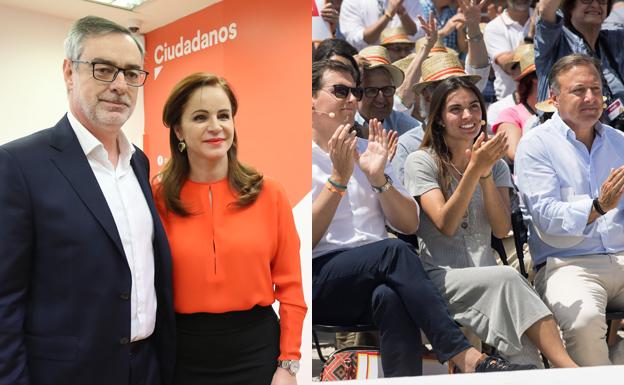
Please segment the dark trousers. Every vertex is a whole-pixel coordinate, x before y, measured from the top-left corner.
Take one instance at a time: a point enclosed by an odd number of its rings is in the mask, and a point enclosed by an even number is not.
[[[256,306],[250,310],[229,312],[217,314],[209,313],[176,314],[177,342],[177,355],[174,385],[245,385],[250,384],[269,385],[277,368],[277,361],[280,351],[279,344],[280,332],[278,319],[271,306]]]
[[[154,345],[154,339],[150,337],[144,340],[131,343],[130,348],[130,385],[161,385],[162,383],[160,375],[160,371],[157,357]]]
[[[380,330],[382,366],[386,377],[422,375],[422,352],[420,329],[424,332],[442,363],[471,346],[452,319],[441,296],[426,274],[413,247],[397,239],[387,239],[372,244],[327,254],[313,259],[313,322],[317,324],[348,325],[368,323],[374,323]]]

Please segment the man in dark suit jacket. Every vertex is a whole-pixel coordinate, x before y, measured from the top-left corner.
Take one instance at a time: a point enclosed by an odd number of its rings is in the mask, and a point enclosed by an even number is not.
[[[148,76],[142,69],[144,49],[128,30],[105,19],[87,16],[73,24],[66,42],[66,57],[63,67],[69,102],[69,112],[53,127],[0,146],[0,385],[167,385],[172,379],[175,349],[171,278],[171,260],[168,244],[151,195],[148,158],[131,144],[120,129],[134,109],[138,89]]]

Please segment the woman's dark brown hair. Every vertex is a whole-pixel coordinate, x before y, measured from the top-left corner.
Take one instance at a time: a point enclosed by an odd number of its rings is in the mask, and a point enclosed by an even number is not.
[[[191,215],[180,199],[180,192],[183,185],[189,176],[190,168],[187,152],[179,152],[178,147],[179,141],[174,130],[179,127],[182,115],[190,97],[196,89],[207,86],[220,88],[225,92],[231,104],[233,118],[237,114],[238,103],[230,85],[224,78],[208,73],[196,73],[186,77],[174,86],[164,106],[162,119],[165,126],[169,128],[169,137],[171,156],[160,176],[161,180],[155,194],[163,196],[167,210],[181,216],[187,216]],[[237,136],[235,130],[232,144],[227,152],[228,162],[228,170],[227,174],[230,187],[239,195],[235,206],[242,207],[247,206],[255,201],[262,188],[263,176],[251,167],[243,164],[237,160]]]
[[[478,99],[481,109],[481,119],[487,121],[485,103],[482,95],[478,88],[470,81],[463,77],[452,77],[441,81],[435,89],[432,95],[430,106],[431,106],[423,139],[421,144],[421,148],[431,148],[435,154],[435,159],[438,170],[438,182],[441,187],[442,192],[446,199],[449,199],[451,192],[451,153],[445,141],[444,137],[445,129],[442,125],[442,115],[446,107],[447,98],[449,94],[460,89],[465,89],[474,93]],[[486,126],[482,125],[480,130],[477,136],[486,131]]]
[[[528,98],[532,91],[534,87],[537,88],[537,83],[533,83],[533,79],[537,79],[536,72],[531,72],[518,81],[517,89],[518,97],[520,103],[527,103]]]

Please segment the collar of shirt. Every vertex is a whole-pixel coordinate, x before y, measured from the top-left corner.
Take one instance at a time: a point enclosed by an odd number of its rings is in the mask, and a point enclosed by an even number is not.
[[[551,118],[551,119],[554,124],[555,129],[559,131],[564,137],[570,138],[576,140],[576,136],[575,133],[562,119],[558,113],[558,111],[556,111]],[[594,126],[595,131],[597,136],[602,137],[604,132],[604,128],[602,124],[598,121]]]
[[[504,24],[508,27],[514,24],[515,24],[521,27],[525,27],[524,26],[512,19],[509,15],[507,10],[506,8],[500,16]],[[529,24],[534,11],[534,9],[533,8],[529,8],[529,17],[525,23],[525,26]]]
[[[71,126],[75,133],[83,151],[88,158],[91,157],[106,168],[110,168],[113,166],[108,159],[108,153],[101,142],[85,127],[78,120],[72,113],[70,110],[67,114]],[[121,130],[120,132],[117,141],[120,150],[118,166],[121,165],[124,169],[129,167],[131,158],[136,150]]]

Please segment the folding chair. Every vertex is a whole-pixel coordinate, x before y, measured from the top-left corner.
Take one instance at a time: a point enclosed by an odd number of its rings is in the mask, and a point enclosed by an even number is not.
[[[350,332],[359,332],[376,331],[377,327],[372,324],[346,325],[347,326],[327,325],[313,324],[312,329],[314,343],[319,357],[322,363],[325,363],[327,359],[323,354],[321,348],[320,343],[317,332],[331,333]],[[374,348],[372,347],[365,347],[368,348]]]

